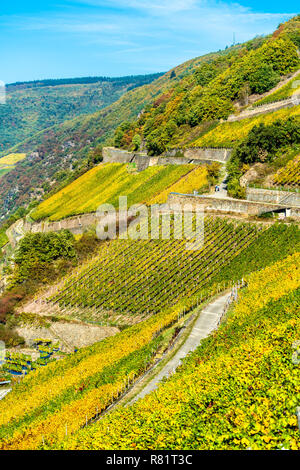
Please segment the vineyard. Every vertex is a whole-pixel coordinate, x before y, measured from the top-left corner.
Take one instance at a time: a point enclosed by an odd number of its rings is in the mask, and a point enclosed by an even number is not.
[[[298,95],[300,92],[300,75],[298,74],[297,76],[279,89],[260,100],[256,101],[253,105],[253,107],[256,107],[261,105],[275,102],[286,99],[292,96],[294,93]]]
[[[120,408],[89,428],[81,430],[63,441],[58,438],[53,448],[72,449],[219,449],[299,449],[299,438],[296,413],[297,402],[296,385],[299,381],[297,363],[292,360],[294,344],[299,330],[300,286],[299,266],[300,258],[299,252],[247,278],[248,287],[241,293],[237,303],[217,332],[202,342],[200,347],[186,359],[180,369],[157,390],[130,407]]]
[[[205,168],[198,169],[193,165],[176,165],[158,166],[150,167],[143,171],[135,174],[128,171],[127,165],[123,164],[111,163],[97,166],[86,173],[57,193],[41,203],[33,213],[32,218],[36,220],[47,217],[51,220],[57,220],[74,215],[91,212],[96,212],[99,206],[104,203],[112,204],[117,208],[119,196],[127,196],[129,206],[138,203],[147,203],[155,196],[164,191],[164,199],[168,193],[168,188],[178,181],[185,176],[185,187],[191,191],[207,184]],[[192,178],[190,183],[186,184],[188,182],[190,172]],[[198,172],[194,176],[194,171]]]
[[[22,160],[26,157],[26,154],[22,153],[17,153],[19,154],[10,154],[1,158],[0,159],[0,169],[5,168],[12,167],[18,162]]]
[[[10,84],[10,97],[20,109],[22,97],[30,100],[18,117],[9,103],[2,107],[2,151],[0,159],[0,378],[0,450],[110,450],[114,464],[119,450],[151,450],[151,464],[172,463],[169,457],[192,456],[194,450],[300,450],[300,400],[299,389],[300,343],[300,229],[296,208],[300,182],[300,104],[294,98],[275,106],[257,107],[288,98],[300,90],[300,14],[265,34],[188,61],[162,74],[109,79],[93,77]],[[159,5],[166,13],[164,20],[182,14],[182,21],[203,11],[194,5],[177,8]],[[151,13],[130,2],[130,21],[151,19]],[[248,30],[261,15],[246,9],[236,16],[248,19]],[[126,457],[121,464],[136,467],[147,459]],[[109,8],[111,18],[126,17],[127,9]],[[67,26],[77,30],[75,5]],[[45,36],[44,28],[36,28],[33,34]],[[129,163],[102,163],[125,158]],[[19,143],[5,153],[5,145]],[[242,120],[227,120],[233,113]],[[60,18],[54,8],[52,18]]]
[[[184,316],[196,305],[194,297],[167,309],[145,321],[131,327],[116,335],[87,348],[83,348],[63,360],[51,363],[45,368],[37,370],[24,378],[0,404],[0,449],[35,449],[45,445],[50,445],[58,439],[62,440],[66,434],[71,434],[85,425],[95,418],[127,390],[132,382],[152,365],[158,352],[167,345],[164,336],[165,332],[173,336],[177,327],[183,324]],[[203,301],[218,291],[215,287],[201,296]]]
[[[195,190],[201,191],[208,190],[207,171],[206,167],[201,166],[197,166],[193,171],[184,176],[178,181],[160,193],[148,202],[151,204],[159,204],[167,202],[168,195],[172,192],[176,192],[184,194],[191,194]]]
[[[229,271],[226,276],[226,265],[219,271],[220,281],[211,284],[194,295],[190,292],[173,306],[169,305],[155,315],[128,328],[114,336],[74,353],[59,361],[51,362],[45,367],[40,367],[25,377],[0,404],[0,449],[33,449],[63,446],[76,447],[78,438],[83,448],[117,446],[110,432],[103,440],[98,435],[102,431],[101,424],[92,426],[82,435],[80,429],[91,423],[109,406],[125,393],[132,383],[146,371],[155,361],[156,355],[166,347],[178,327],[182,326],[186,315],[205,300],[210,298],[220,290],[232,285]],[[166,414],[172,415],[178,406],[176,402],[178,392],[182,401],[188,384],[197,392],[198,400],[207,401],[207,393],[212,396],[216,375],[223,374],[222,384],[232,380],[237,388],[241,369],[237,365],[245,353],[245,347],[251,352],[252,342],[248,346],[244,334],[244,321],[251,312],[266,304],[271,299],[276,300],[299,284],[299,255],[289,256],[289,261],[279,261],[275,268],[268,268],[260,274],[251,274],[248,280],[250,292],[227,328],[216,344],[220,344],[221,352],[214,355],[215,339],[211,337],[212,344],[208,351],[204,350],[204,357],[211,356],[209,361],[192,363],[190,373],[194,374],[191,380],[185,374],[179,390],[176,385],[167,389],[173,402],[165,402],[164,388],[160,391],[165,412],[159,406],[158,413],[162,420]],[[293,226],[274,226],[257,234],[244,224],[234,226],[212,218],[207,224],[213,224],[219,235],[226,241],[225,227],[233,238],[244,234],[248,240],[252,233],[253,241],[246,250],[241,251],[241,241],[239,245],[239,252],[230,263],[236,273],[235,264],[243,271],[252,271],[285,255],[290,249],[299,247],[299,231]],[[152,448],[163,444],[149,443],[150,435],[155,439],[156,428],[149,434],[144,420],[138,423],[146,427],[143,431],[148,440],[140,445],[134,434],[136,427],[132,426],[119,442],[123,447]],[[220,359],[223,349],[228,349],[228,338],[238,345],[237,350],[226,352],[224,360]],[[260,259],[255,255],[266,242],[271,252]],[[119,417],[121,430],[128,417],[129,424],[133,420],[131,408],[128,415]],[[139,402],[138,411],[142,417],[152,396],[145,399],[145,409]],[[208,382],[212,384],[212,391],[198,393]],[[208,408],[208,416],[202,412],[205,408],[200,404],[201,415],[204,419],[212,419]],[[170,433],[169,437],[173,442],[170,447],[178,445],[177,437]],[[42,345],[43,352],[47,346],[43,340],[36,340],[37,346]],[[239,347],[239,337],[235,338],[239,331],[244,339]],[[234,446],[245,448],[240,438]],[[281,246],[285,241],[292,246],[282,250]],[[236,371],[233,379],[227,378],[231,370]],[[112,433],[118,433],[112,420]],[[254,315],[253,322],[257,331],[257,319]],[[225,395],[231,386],[231,382],[224,389]],[[284,324],[279,314],[278,322]],[[214,424],[217,428],[219,414]],[[70,441],[63,441],[74,434]],[[171,427],[176,433],[177,425]],[[117,260],[111,260],[112,267]],[[263,334],[265,328],[258,328]],[[171,419],[176,424],[176,416]],[[132,253],[138,262],[137,254]],[[158,409],[156,403],[152,410]],[[206,439],[209,445],[212,439]],[[221,249],[222,243],[216,246]],[[234,392],[233,397],[239,396]]]
[[[13,153],[8,155],[1,158],[0,159],[0,177],[7,173],[13,169],[14,169],[16,164],[20,161],[25,159],[26,155],[25,153]]]
[[[231,146],[247,136],[249,132],[253,127],[263,123],[266,125],[270,124],[278,120],[285,120],[293,116],[298,117],[300,114],[300,105],[290,108],[282,109],[271,113],[265,114],[250,118],[247,118],[240,121],[230,122],[224,122],[220,124],[214,129],[193,142],[193,147],[231,147]]]
[[[299,187],[300,183],[300,156],[297,156],[294,160],[290,161],[285,167],[281,169],[274,175],[273,180],[276,185],[292,187]]]
[[[182,292],[174,306],[167,302],[159,313],[91,346],[83,348],[59,361],[51,362],[25,376],[0,403],[0,449],[34,449],[60,447],[77,447],[78,438],[83,448],[117,446],[110,432],[103,441],[98,435],[101,431],[101,425],[89,426],[98,416],[125,393],[138,378],[154,364],[158,355],[165,349],[185,320],[185,316],[219,291],[232,286],[231,271],[237,276],[241,276],[282,258],[300,246],[299,231],[296,226],[274,225],[264,231],[245,224],[228,224],[224,219],[207,219],[205,247],[190,253],[178,245],[179,240],[161,241],[164,250],[159,250],[155,240],[149,243],[151,250],[145,251],[144,241],[131,241],[132,248],[128,266],[131,274],[144,259],[143,273],[152,266],[147,262],[146,254],[153,257],[155,268],[164,263],[166,267],[166,274],[161,274],[161,282],[178,273],[175,260],[182,263],[183,277],[187,272],[187,268],[194,267],[194,277],[186,278],[186,283],[195,288],[194,280],[202,273],[197,261],[201,261],[205,271],[205,258],[212,260],[215,247],[215,262],[219,253],[219,264],[215,264],[215,273],[211,279],[216,281],[205,284],[199,281],[198,290],[189,289]],[[195,384],[198,400],[206,401],[207,393],[198,393],[207,382],[204,377],[207,372],[210,381],[214,385],[217,374],[224,374],[222,385],[229,379],[225,371],[235,370],[234,383],[237,388],[241,369],[237,367],[237,361],[243,359],[245,339],[243,335],[243,347],[232,353],[235,360],[232,366],[230,350],[220,364],[220,355],[210,348],[203,356],[212,356],[209,362],[196,359],[196,364],[191,366],[193,373],[197,372],[199,378],[183,376],[184,386],[180,382],[181,389],[167,388],[174,403],[165,402],[164,388],[161,393],[166,412],[162,414],[160,406],[157,413],[163,418],[177,409],[176,392],[183,399],[186,392],[187,383]],[[267,303],[270,298],[276,299],[296,286],[299,281],[297,267],[299,256],[290,256],[290,262],[282,261],[277,262],[277,271],[270,267],[259,275],[250,275],[248,280],[250,292],[244,303],[251,311]],[[124,248],[128,240],[116,240],[107,244],[99,254],[99,258],[66,281],[70,285],[78,286],[79,282],[85,281],[89,271],[102,258],[101,273],[109,274],[113,268],[117,277],[121,267],[125,273],[126,264],[122,257],[126,258],[126,252],[119,253],[119,260],[109,258],[113,254],[111,244],[116,250],[118,242]],[[147,441],[140,445],[135,435],[124,433],[119,445],[126,447],[155,448],[155,442],[149,444],[153,429],[148,434],[147,425],[142,420]],[[235,342],[237,320],[235,316],[230,328],[219,341],[227,351],[228,338]],[[167,256],[169,250],[177,255],[167,257],[174,269],[174,274],[164,257],[160,263],[153,256]],[[36,344],[45,353],[50,353],[44,340],[36,340]],[[127,418],[130,424],[134,417],[119,415],[121,430]],[[203,419],[211,419],[210,413],[204,415],[205,405],[199,405]],[[169,439],[174,441],[170,448],[178,446],[177,437],[170,433]],[[219,252],[229,255],[230,260],[226,265]],[[142,296],[135,295],[131,303],[142,302]],[[164,292],[162,286],[156,294],[161,297],[162,308]],[[264,257],[258,256],[263,246],[268,246]],[[244,335],[244,325],[241,319],[238,329]],[[244,448],[240,440],[232,446]],[[138,282],[142,282],[140,269],[136,278]],[[226,247],[228,241],[233,250],[231,254]],[[179,257],[180,253],[185,253],[187,260]],[[129,432],[134,434],[136,427],[132,426]],[[146,410],[151,397],[146,397]],[[84,435],[80,430],[89,425]],[[230,382],[224,393],[233,386]],[[113,420],[111,431],[116,432]],[[175,433],[179,427],[171,425]],[[132,277],[126,276],[126,280],[132,282]],[[257,329],[257,321],[254,316],[253,321]],[[207,444],[211,445],[211,439],[206,439]],[[114,292],[115,299],[121,295]],[[283,323],[279,314],[277,321]],[[251,351],[251,342],[246,349]],[[176,416],[171,418],[176,425]],[[148,281],[152,281],[148,271]],[[139,411],[143,417],[143,407]],[[72,440],[65,442],[66,436]],[[257,278],[261,284],[255,284]]]
[[[185,238],[181,237],[182,229],[187,229],[179,218],[176,223],[176,213],[171,223],[170,239],[163,239],[164,234],[162,229],[163,221],[160,217],[160,238],[148,240],[116,239],[105,244],[96,258],[77,272],[66,279],[47,300],[48,304],[59,304],[65,313],[72,314],[72,308],[77,316],[80,308],[83,316],[85,309],[95,319],[106,319],[113,320],[119,324],[130,324],[157,313],[168,306],[174,305],[186,296],[190,297],[202,291],[209,283],[212,276],[254,241],[260,232],[256,225],[240,223],[236,224],[230,223],[223,219],[209,217],[205,218],[203,247],[195,234],[195,216],[191,233]],[[187,243],[198,243],[194,249],[187,248]],[[144,228],[141,222],[141,234]]]

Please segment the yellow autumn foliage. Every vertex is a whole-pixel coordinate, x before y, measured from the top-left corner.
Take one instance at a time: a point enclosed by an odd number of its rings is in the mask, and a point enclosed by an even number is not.
[[[207,170],[205,166],[198,166],[189,173],[176,182],[149,201],[150,204],[163,203],[167,202],[168,195],[172,192],[187,194],[191,193],[195,190],[199,190],[206,186],[208,182],[207,177]]]
[[[300,115],[300,105],[284,109],[250,118],[247,118],[240,121],[226,122],[221,123],[215,128],[193,142],[193,147],[229,147],[247,136],[250,131],[253,127],[262,123],[266,125],[270,124],[279,119],[284,120],[292,116],[296,117]]]

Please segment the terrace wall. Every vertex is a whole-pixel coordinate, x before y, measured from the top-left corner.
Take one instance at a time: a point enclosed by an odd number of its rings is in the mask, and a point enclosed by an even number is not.
[[[231,212],[246,215],[251,215],[256,216],[264,212],[279,211],[284,211],[287,206],[276,204],[266,203],[249,201],[230,198],[224,198],[224,199],[211,196],[199,195],[187,195],[175,193],[171,193],[168,197],[168,203],[170,204],[174,203],[183,205],[187,203],[191,204],[193,208],[202,207],[205,212]],[[299,220],[300,216],[300,207],[293,207],[295,206],[289,208],[288,215]]]
[[[299,95],[283,100],[258,106],[254,108],[243,111],[237,115],[230,115],[227,120],[231,122],[235,121],[239,121],[248,118],[254,117],[263,114],[276,111],[281,109],[286,108],[292,107],[300,103]]]
[[[142,171],[150,166],[159,165],[166,165],[187,164],[191,163],[196,164],[210,164],[215,161],[225,163],[230,157],[232,149],[224,148],[203,148],[171,149],[160,156],[154,157],[149,156],[145,153],[139,152],[132,152],[112,147],[103,147],[103,163],[135,163],[137,170]]]
[[[181,153],[185,159],[194,160],[193,163],[196,163],[196,161],[201,160],[206,162],[209,161],[213,161],[224,162],[228,161],[233,150],[229,148],[210,148],[192,147],[190,148],[182,149],[178,148],[170,149],[164,153],[164,157],[175,157],[177,153]],[[180,158],[179,156],[175,158]]]
[[[257,202],[263,202],[288,205],[300,207],[300,194],[296,192],[283,191],[275,190],[270,190],[258,188],[247,188],[246,193],[247,200]]]

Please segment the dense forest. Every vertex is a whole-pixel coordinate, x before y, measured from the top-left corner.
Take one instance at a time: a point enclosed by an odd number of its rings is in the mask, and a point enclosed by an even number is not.
[[[104,82],[117,83],[125,85],[129,85],[133,83],[133,82],[140,86],[144,84],[150,83],[164,73],[153,73],[155,74],[139,75],[133,75],[121,77],[111,77],[99,76],[70,78],[56,79],[47,79],[37,80],[25,82],[18,82],[7,84],[8,88],[15,87],[21,87],[25,88],[38,87],[65,85],[86,84]]]

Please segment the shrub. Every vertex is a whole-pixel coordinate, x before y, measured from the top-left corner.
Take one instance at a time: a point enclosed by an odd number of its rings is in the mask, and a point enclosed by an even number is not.
[[[282,147],[300,142],[300,126],[299,121],[292,117],[284,121],[278,120],[268,126],[263,123],[253,127],[244,141],[236,148],[235,153],[240,162],[250,164],[260,161],[262,162],[271,160],[277,150]]]
[[[252,73],[249,78],[249,84],[253,93],[261,94],[268,91],[272,88],[278,83],[280,79],[280,75],[273,69],[272,65],[264,63]]]
[[[6,347],[14,347],[25,343],[25,340],[21,337],[15,332],[2,325],[0,325],[0,341],[4,342]]]
[[[133,148],[133,150],[139,150],[140,147],[142,142],[141,136],[139,134],[135,134],[132,140]]]
[[[229,196],[234,198],[241,199],[245,199],[246,197],[246,189],[242,187],[241,186],[238,178],[232,178],[228,183],[228,188],[227,186],[228,194]]]
[[[20,243],[15,256],[15,269],[14,271],[12,285],[20,283],[30,279],[38,279],[42,280],[43,276],[51,266],[54,261],[60,259],[67,259],[71,260],[76,258],[76,253],[74,247],[74,237],[68,230],[63,230],[57,233],[53,232],[45,233],[27,233]]]

